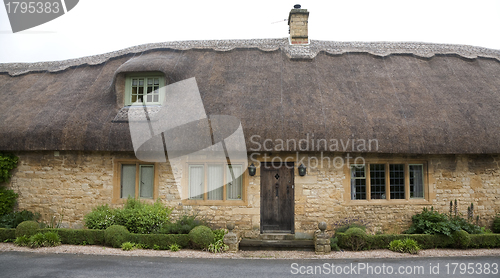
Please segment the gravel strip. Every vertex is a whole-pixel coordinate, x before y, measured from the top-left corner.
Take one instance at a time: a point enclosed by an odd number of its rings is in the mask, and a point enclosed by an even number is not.
[[[446,257],[469,256],[500,256],[500,249],[470,249],[466,250],[448,249],[433,249],[421,250],[418,255],[413,255],[393,252],[389,250],[375,250],[354,252],[350,251],[340,252],[332,252],[327,255],[317,255],[311,251],[240,251],[236,253],[221,253],[215,254],[197,250],[185,249],[175,252],[163,250],[138,249],[130,251],[124,251],[120,249],[100,246],[90,246],[62,245],[55,247],[46,247],[33,249],[26,247],[21,247],[17,246],[12,243],[0,243],[0,252],[15,251],[41,253],[76,254],[101,255],[136,256],[153,257],[168,257],[191,258],[216,258],[239,259],[320,259],[353,258],[392,258],[415,257]]]

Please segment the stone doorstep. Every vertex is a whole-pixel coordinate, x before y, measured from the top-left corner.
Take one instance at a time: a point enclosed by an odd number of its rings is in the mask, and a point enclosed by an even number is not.
[[[259,235],[258,239],[263,240],[293,240],[295,239],[295,235],[290,233],[265,233]]]
[[[252,239],[242,239],[239,244],[239,250],[249,251],[262,250],[287,250],[310,251],[315,251],[314,240],[274,240]]]

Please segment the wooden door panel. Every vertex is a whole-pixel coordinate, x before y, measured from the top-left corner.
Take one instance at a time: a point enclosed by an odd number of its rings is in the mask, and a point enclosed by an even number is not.
[[[287,164],[289,165],[281,164],[261,163],[261,232],[274,231],[293,232],[294,216],[294,176],[293,163]]]

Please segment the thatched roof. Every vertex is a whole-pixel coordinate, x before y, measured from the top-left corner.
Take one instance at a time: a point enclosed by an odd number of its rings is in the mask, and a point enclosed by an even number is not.
[[[195,76],[208,115],[231,115],[240,118],[249,150],[268,138],[276,145],[279,140],[314,138],[316,151],[316,139],[337,140],[346,143],[347,139],[378,139],[378,149],[370,150],[382,153],[500,153],[500,51],[467,46],[442,45],[415,43],[345,43],[314,41],[308,46],[289,46],[286,39],[270,40],[224,41],[195,41],[145,45],[102,55],[64,61],[27,64],[0,64],[0,150],[94,150],[133,151],[127,122],[115,120],[121,109],[123,75],[128,72],[153,71],[164,72],[168,84]],[[307,146],[299,144],[293,151]]]

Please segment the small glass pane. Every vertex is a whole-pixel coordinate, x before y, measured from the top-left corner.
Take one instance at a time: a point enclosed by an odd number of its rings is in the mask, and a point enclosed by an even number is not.
[[[391,164],[389,165],[390,171],[390,199],[405,199],[405,185],[404,164]]]
[[[138,87],[139,91],[138,89],[138,94],[142,94],[141,95],[144,93],[144,88],[142,87]]]
[[[203,165],[191,165],[189,169],[189,199],[203,199],[204,193],[204,169]]]
[[[152,199],[153,198],[154,176],[154,166],[152,165],[141,165],[140,168],[140,178],[139,187],[140,197],[143,198],[148,198]]]
[[[366,184],[365,165],[352,165],[351,168],[351,199],[354,200],[365,200],[366,198]]]
[[[132,79],[132,86],[137,86],[137,79]]]
[[[144,80],[143,79],[139,79],[139,86],[144,86]]]
[[[421,165],[409,165],[410,193],[410,198],[424,198],[424,192],[423,171],[423,165],[419,164]]]
[[[214,164],[216,165],[208,165],[208,190],[207,199],[210,200],[222,200],[223,198],[223,169],[222,165],[218,165]]]
[[[132,165],[122,165],[121,172],[121,198],[126,198],[130,197],[135,198],[136,170],[136,165],[134,164]]]
[[[137,100],[137,95],[132,95],[132,103],[135,103]]]
[[[242,200],[242,166],[240,165],[232,165],[228,167],[226,167],[227,175],[227,182],[228,180],[227,188],[226,192],[228,201],[229,200]]]
[[[153,95],[149,94],[147,96],[147,103],[153,102],[152,101],[152,96]]]
[[[154,84],[157,85],[159,84],[159,78],[155,78],[154,80]]]
[[[149,86],[147,88],[147,92],[148,94],[153,92],[153,87]]]
[[[148,79],[148,85],[152,85],[153,83],[153,79],[149,78]]]
[[[385,182],[385,164],[371,164],[370,167],[370,179],[371,199],[386,199]]]
[[[132,94],[137,94],[137,87],[133,87],[132,90]]]
[[[154,102],[159,102],[159,97],[156,93],[154,96]]]

